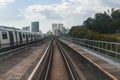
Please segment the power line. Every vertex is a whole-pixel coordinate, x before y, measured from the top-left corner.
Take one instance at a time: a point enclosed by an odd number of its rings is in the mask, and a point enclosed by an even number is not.
[[[24,17],[26,17],[23,13],[16,8],[12,3],[8,3],[16,12],[20,14]]]

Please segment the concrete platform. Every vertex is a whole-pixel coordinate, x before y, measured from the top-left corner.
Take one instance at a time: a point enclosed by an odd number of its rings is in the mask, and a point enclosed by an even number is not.
[[[82,47],[79,46],[81,45],[78,45],[74,43],[73,43],[60,39],[60,40],[75,50],[81,54],[85,56],[89,59],[91,60],[104,70],[105,72],[110,74],[114,77],[118,79],[116,80],[120,80],[120,67],[119,69],[120,66],[119,67],[118,65],[120,65],[120,62],[119,64],[118,62],[116,67],[116,65],[111,63],[114,63],[114,61],[112,62],[110,62],[111,60],[101,58],[100,56],[96,55],[96,53],[93,53],[87,50],[82,48]]]
[[[27,80],[28,77],[37,63],[42,56],[43,54],[43,50],[46,48],[47,44],[48,43],[43,43],[45,44],[42,44],[38,46],[33,47],[28,50],[22,51],[16,54],[5,60],[0,62],[0,80]]]

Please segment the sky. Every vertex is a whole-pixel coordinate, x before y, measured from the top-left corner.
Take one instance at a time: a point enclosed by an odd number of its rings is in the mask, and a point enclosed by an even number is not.
[[[40,30],[44,33],[51,29],[52,27],[52,23],[63,23],[64,25],[64,27],[69,28],[72,26],[79,25],[83,24],[83,21],[87,19],[89,17],[94,17],[95,13],[107,11],[107,10],[112,8],[119,9],[120,9],[120,1],[118,0],[0,0],[0,25],[2,25],[6,26],[19,28],[21,29],[26,26],[31,25],[31,22],[35,21],[39,21],[40,25]]]

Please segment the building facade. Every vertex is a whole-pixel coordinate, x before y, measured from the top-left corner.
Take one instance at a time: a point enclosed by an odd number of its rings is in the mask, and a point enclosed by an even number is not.
[[[36,22],[32,22],[31,24],[31,28],[32,32],[39,32],[39,22],[37,20]]]
[[[23,27],[23,31],[24,30],[30,31],[30,26],[25,26],[27,27]]]
[[[47,36],[51,36],[52,34],[53,33],[49,30],[47,33]]]
[[[63,31],[63,24],[58,24],[58,31],[59,29],[62,33]]]
[[[60,36],[63,32],[63,27],[64,29],[63,24],[59,23],[53,23],[52,26],[52,31],[53,35]]]
[[[53,24],[52,25],[52,34],[55,35],[55,31],[57,28],[57,24],[55,23]]]

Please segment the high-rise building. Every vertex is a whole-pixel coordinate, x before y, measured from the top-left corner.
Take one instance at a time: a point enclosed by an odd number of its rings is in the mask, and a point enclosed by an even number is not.
[[[30,31],[30,26],[25,26],[27,27],[23,27],[23,30],[27,30]]]
[[[31,28],[32,32],[39,32],[39,22],[37,21],[31,23]]]
[[[57,29],[54,30],[56,31],[54,31],[56,36],[60,36],[61,35],[61,31]]]
[[[63,34],[63,24],[59,23],[53,23],[52,26],[52,31],[53,35],[60,36],[61,34],[62,32]]]
[[[54,36],[55,34],[55,30],[57,29],[57,25],[58,24],[54,23],[52,25],[52,32]]]
[[[58,24],[58,28],[62,33],[63,31],[63,24]]]

